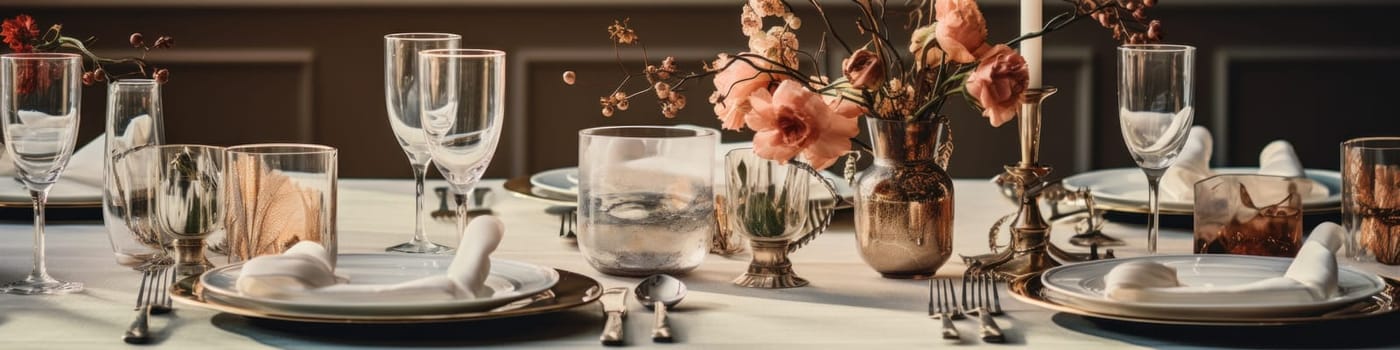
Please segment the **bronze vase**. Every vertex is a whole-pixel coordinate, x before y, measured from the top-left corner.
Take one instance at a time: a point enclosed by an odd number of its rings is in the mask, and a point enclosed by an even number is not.
[[[940,116],[931,121],[885,120],[867,117],[875,157],[873,165],[859,174],[855,186],[855,212],[856,236],[859,252],[866,263],[886,278],[919,279],[931,277],[952,255],[954,196],[952,179],[945,170],[952,150],[950,130],[946,118]]]

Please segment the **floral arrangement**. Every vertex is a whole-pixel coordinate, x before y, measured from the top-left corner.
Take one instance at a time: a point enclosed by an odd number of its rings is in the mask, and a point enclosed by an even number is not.
[[[857,117],[915,121],[937,121],[945,116],[940,113],[949,100],[962,99],[998,127],[1015,117],[1028,84],[1027,62],[1014,48],[1023,40],[1039,37],[1090,17],[1112,32],[1114,39],[1129,43],[1156,42],[1162,37],[1161,22],[1148,19],[1144,11],[1156,5],[1157,0],[1065,0],[1074,8],[1047,21],[1042,31],[1026,33],[999,45],[987,42],[987,25],[975,0],[921,0],[911,5],[906,30],[912,30],[912,40],[906,45],[892,42],[886,14],[892,12],[885,0],[854,0],[859,13],[854,22],[865,43],[858,47],[835,33],[833,22],[817,0],[808,0],[827,30],[813,55],[799,49],[797,33],[803,23],[786,0],[749,0],[743,4],[740,19],[742,33],[748,38],[748,51],[735,54],[721,53],[714,62],[702,63],[703,71],[681,74],[673,56],[654,65],[647,59],[641,75],[648,85],[632,94],[623,90],[634,76],[629,72],[613,92],[599,99],[604,117],[628,109],[631,99],[650,92],[660,101],[662,115],[673,118],[686,104],[686,83],[712,74],[715,91],[708,97],[723,128],[733,130],[752,129],[755,152],[762,158],[786,162],[799,156],[816,169],[827,168],[848,151],[858,132]],[[833,78],[820,74],[821,60],[829,46],[828,37],[849,55],[840,64],[841,76]],[[641,45],[641,39],[626,19],[607,27],[616,51],[623,46]],[[564,72],[564,82],[571,84],[578,78],[574,72]]]
[[[62,35],[62,24],[54,24],[41,34],[35,19],[25,13],[12,18],[4,19],[0,26],[0,36],[11,51],[16,53],[57,52],[65,50],[75,50],[87,58],[93,69],[82,74],[82,82],[86,85],[91,85],[97,82],[136,77],[149,77],[160,83],[168,82],[170,73],[167,69],[154,69],[148,66],[145,60],[146,55],[154,48],[171,48],[176,44],[172,36],[160,36],[152,43],[148,45],[141,33],[130,34],[129,41],[132,46],[140,50],[140,55],[116,58],[99,57],[87,48],[97,41],[93,38],[82,40]],[[34,84],[45,83],[45,79],[25,79],[21,75],[18,87],[21,93],[34,88]],[[108,65],[133,65],[135,70],[115,74],[108,69]]]

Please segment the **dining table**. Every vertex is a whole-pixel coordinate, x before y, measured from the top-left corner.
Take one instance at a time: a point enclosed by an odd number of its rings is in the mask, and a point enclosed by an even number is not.
[[[1004,314],[996,317],[1007,338],[1003,345],[979,341],[975,317],[954,322],[963,335],[957,340],[942,339],[939,321],[928,317],[929,281],[884,278],[864,263],[857,250],[852,214],[848,208],[834,217],[829,230],[790,256],[796,273],[811,282],[809,286],[786,289],[756,289],[737,286],[730,282],[749,266],[749,254],[709,255],[697,269],[679,276],[690,292],[670,313],[674,344],[655,344],[650,337],[653,320],[649,311],[629,296],[623,347],[706,348],[1011,348],[1066,349],[1251,347],[1256,348],[1400,348],[1400,316],[1395,313],[1365,319],[1285,326],[1195,326],[1145,324],[1086,317],[1053,311],[1017,301],[999,285]],[[248,318],[176,303],[171,314],[152,316],[153,347],[214,349],[407,347],[540,348],[602,348],[598,337],[605,323],[601,304],[593,303],[557,312],[492,320],[420,324],[318,324]],[[75,294],[47,296],[0,295],[0,349],[45,348],[59,349],[128,347],[120,337],[137,313],[133,310],[142,273],[117,264],[101,220],[51,221],[47,227],[48,271],[61,279],[85,283],[85,290]],[[601,274],[586,262],[575,242],[560,237],[561,218],[550,204],[515,195],[502,188],[503,179],[487,179],[477,186],[492,188],[495,198],[490,208],[506,225],[505,237],[492,256],[576,272],[594,278],[605,287],[634,287],[641,279]],[[383,249],[408,238],[413,228],[414,182],[402,179],[342,179],[338,181],[337,230],[339,253],[383,253]],[[959,279],[967,267],[959,257],[989,253],[988,232],[994,222],[1017,208],[986,179],[955,179],[954,255],[937,272],[937,277]],[[28,221],[0,222],[0,280],[17,280],[31,271],[32,226]],[[1146,228],[1136,223],[1107,223],[1103,231],[1128,243],[1113,250],[1117,257],[1146,255]],[[1192,236],[1189,229],[1166,228],[1159,242],[1161,254],[1191,254]],[[430,239],[452,245],[458,240],[454,221],[429,218],[423,213]],[[1400,267],[1340,259],[1343,265],[1400,279]],[[1053,227],[1051,241],[1074,252],[1085,249],[1067,244],[1073,225],[1060,224]],[[215,265],[227,264],[226,257],[210,256]],[[437,200],[428,195],[428,209],[437,208]]]

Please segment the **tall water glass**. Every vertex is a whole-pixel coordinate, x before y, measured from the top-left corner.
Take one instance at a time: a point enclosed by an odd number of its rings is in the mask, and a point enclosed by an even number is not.
[[[1148,252],[1156,255],[1158,232],[1158,185],[1163,174],[1175,161],[1185,142],[1193,117],[1193,103],[1194,47],[1181,45],[1140,44],[1118,47],[1118,96],[1120,111],[1120,127],[1125,143],[1137,164],[1144,172],[1148,181],[1150,216],[1148,226]]]
[[[229,190],[226,226],[229,262],[244,261],[260,255],[279,254],[298,242],[306,241],[318,242],[330,252],[333,260],[338,250],[336,230],[338,161],[338,150],[329,146],[302,144],[255,144],[229,147],[226,152],[226,178]]]
[[[128,79],[111,82],[108,86],[104,160],[104,180],[102,209],[104,222],[117,262],[122,265],[140,269],[155,265],[164,265],[170,263],[169,257],[165,252],[170,240],[158,234],[150,224],[150,209],[143,198],[150,190],[149,157],[140,156],[138,150],[144,147],[163,144],[163,114],[160,84],[151,79]]]
[[[423,124],[431,155],[437,167],[451,186],[457,203],[458,235],[464,234],[468,218],[467,211],[470,201],[466,199],[487,168],[496,149],[503,124],[505,81],[505,53],[497,50],[463,49],[439,49],[422,51],[419,56],[419,77],[422,107],[425,119]]]
[[[1346,255],[1362,262],[1373,258],[1378,262],[1389,265],[1400,265],[1400,137],[1371,137],[1348,140],[1342,144],[1342,207],[1343,223],[1348,233],[1345,246]]]
[[[387,248],[387,251],[410,253],[440,253],[451,252],[450,248],[430,242],[424,232],[423,213],[424,176],[433,158],[429,155],[428,143],[422,128],[423,112],[420,106],[420,100],[417,68],[419,51],[433,49],[454,49],[460,46],[460,35],[443,33],[398,33],[385,35],[385,95],[390,124],[399,144],[408,157],[414,173],[416,187],[414,232],[410,241]]]
[[[0,55],[0,115],[4,130],[4,144],[8,157],[14,161],[20,180],[29,191],[33,202],[34,225],[33,270],[25,279],[0,286],[6,294],[61,294],[81,291],[84,287],[81,283],[56,280],[47,273],[45,257],[44,211],[49,191],[58,180],[74,150],[80,115],[82,58],[78,55],[58,53],[25,53]]]
[[[672,127],[633,126],[593,128],[580,131],[579,146],[578,244],[586,260],[598,271],[612,275],[643,276],[659,273],[678,274],[693,270],[704,260],[716,222],[714,218],[715,198],[713,190],[714,154],[719,135],[715,130]],[[744,200],[740,198],[726,198],[727,202]]]

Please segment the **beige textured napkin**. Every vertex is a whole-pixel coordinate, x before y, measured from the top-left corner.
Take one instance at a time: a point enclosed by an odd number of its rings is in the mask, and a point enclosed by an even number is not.
[[[496,249],[503,235],[504,227],[502,222],[493,216],[482,216],[473,219],[468,226],[456,253],[445,274],[425,277],[396,284],[350,284],[354,277],[350,275],[344,284],[336,275],[328,252],[317,243],[306,241],[298,243],[282,254],[257,257],[246,262],[236,283],[237,290],[245,296],[287,300],[301,300],[357,302],[402,300],[412,301],[452,300],[491,297],[494,291],[484,284],[490,272],[489,255]]]
[[[1329,299],[1337,293],[1337,263],[1334,252],[1340,247],[1344,229],[1335,223],[1325,222],[1314,229],[1298,254],[1283,276],[1270,278],[1240,285],[1214,286],[1193,286],[1183,285],[1178,281],[1176,269],[1155,262],[1137,261],[1121,264],[1115,267],[1104,277],[1106,298],[1129,302],[1191,304],[1280,303],[1317,301]]]
[[[1190,202],[1194,200],[1194,185],[1198,182],[1215,175],[1209,165],[1213,148],[1212,135],[1206,127],[1194,126],[1189,132],[1187,140],[1174,165],[1166,171],[1160,183],[1160,194],[1162,200]],[[1305,177],[1304,169],[1290,143],[1284,140],[1277,140],[1266,145],[1259,155],[1260,165],[1257,174],[1300,178]],[[1313,181],[1309,181],[1312,185],[1299,189],[1304,200],[1328,197],[1329,193],[1327,187]]]

